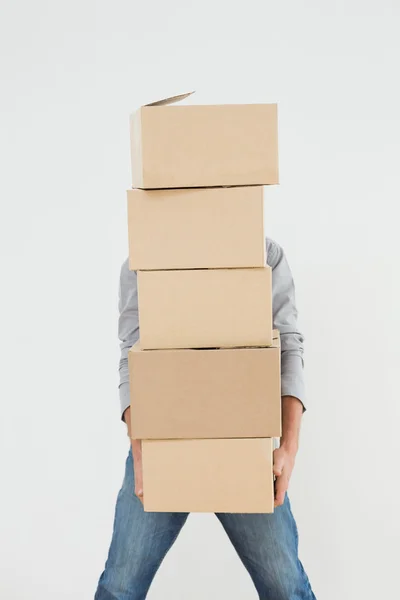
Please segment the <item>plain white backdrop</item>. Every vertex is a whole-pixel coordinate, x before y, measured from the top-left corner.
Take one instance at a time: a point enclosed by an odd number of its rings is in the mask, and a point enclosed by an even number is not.
[[[130,184],[128,116],[136,106],[170,95],[196,89],[192,103],[279,102],[281,185],[266,189],[266,233],[284,246],[295,278],[301,325],[306,336],[306,365],[309,409],[304,418],[300,452],[289,492],[300,533],[300,554],[319,600],[393,598],[398,588],[400,413],[399,401],[400,321],[399,181],[400,129],[399,106],[400,8],[394,0],[287,1],[184,1],[2,0],[0,34],[1,88],[0,190],[1,326],[1,393],[0,596],[5,600],[89,600],[93,596],[110,541],[115,499],[122,480],[128,441],[119,419],[118,380],[117,298],[119,269],[127,254],[126,189]],[[192,515],[158,573],[148,596],[149,600],[256,600],[256,591],[214,515]]]

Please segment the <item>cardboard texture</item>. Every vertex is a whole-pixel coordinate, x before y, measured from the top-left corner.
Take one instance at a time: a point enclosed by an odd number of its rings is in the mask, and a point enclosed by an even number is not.
[[[266,348],[250,348],[191,350],[142,350],[139,342],[128,351],[131,401],[131,436],[137,439],[222,438],[281,437],[280,339],[276,329],[272,347]]]
[[[222,105],[169,105],[187,96],[183,95],[163,100],[142,107],[130,116],[130,124],[132,172],[132,187],[144,189],[206,187],[233,185],[263,185],[279,183],[278,165],[277,104]]]
[[[137,271],[140,338],[142,349],[235,347],[252,346],[272,346],[272,283],[271,268],[267,265],[263,268],[147,271]]]
[[[274,492],[272,462],[272,440],[268,438],[260,439],[247,439],[164,440],[147,440],[142,443],[144,511],[177,512],[217,512],[240,513],[271,513],[274,508]]]
[[[249,267],[262,267],[266,263],[263,208],[263,188],[259,186],[244,187],[167,190],[128,190],[128,214],[129,266],[130,270],[146,270]]]

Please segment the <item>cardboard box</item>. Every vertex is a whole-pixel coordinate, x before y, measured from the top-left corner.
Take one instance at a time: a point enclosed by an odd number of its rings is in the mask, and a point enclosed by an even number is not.
[[[128,203],[129,265],[130,270],[146,270],[249,267],[262,267],[266,263],[263,206],[263,186],[250,186],[244,187],[184,189],[176,190],[131,190],[127,191]]]
[[[263,346],[270,346],[272,342],[272,283],[271,268],[267,266],[262,268],[238,269],[218,269],[143,271],[137,271],[139,322],[141,345],[143,349]]]
[[[132,187],[145,189],[162,188],[174,188],[277,184],[278,180],[277,104],[223,105],[203,105],[169,106],[191,94],[186,94],[147,105],[142,107],[132,115],[130,121],[132,173]]]
[[[144,511],[177,512],[217,512],[240,513],[273,513],[274,503],[274,494],[272,456],[273,450],[271,438],[260,439],[247,439],[159,440],[142,441]]]
[[[265,348],[142,350],[138,341],[128,352],[131,401],[131,426],[132,437],[139,439],[224,438],[281,437],[280,341],[278,331],[274,330],[273,346]]]

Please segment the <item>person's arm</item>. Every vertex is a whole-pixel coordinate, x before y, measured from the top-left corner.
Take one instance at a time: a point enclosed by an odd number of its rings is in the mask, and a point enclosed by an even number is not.
[[[128,424],[128,420],[124,418],[125,412],[130,406],[129,372],[128,365],[128,351],[139,338],[138,302],[137,289],[137,272],[129,270],[129,264],[127,258],[122,265],[120,273],[118,310],[119,308],[118,332],[118,336],[120,340],[120,348],[121,352],[119,364],[119,392],[121,417]]]
[[[294,467],[299,441],[299,436],[300,424],[303,412],[303,406],[296,397],[290,396],[282,396],[282,435],[279,448],[274,450],[274,474],[276,478],[275,483],[275,506],[279,506],[283,504],[289,485],[290,478]]]
[[[303,355],[304,351],[304,337],[298,329],[297,320],[298,316],[295,299],[295,288],[292,274],[283,250],[278,244],[269,240],[267,246],[267,262],[272,268],[273,326],[280,331],[281,339],[281,385],[282,407],[282,435],[279,448],[274,451],[274,473],[276,477],[275,488],[275,505],[279,506],[283,503],[293,468],[299,444],[299,434],[302,415],[306,408],[305,402],[304,367]]]
[[[118,331],[121,353],[119,365],[119,376],[120,380],[119,387],[120,406],[121,418],[125,421],[132,448],[132,453],[134,465],[135,487],[135,493],[142,502],[143,498],[142,461],[141,445],[141,441],[132,439],[131,435],[130,404],[129,372],[128,365],[128,351],[139,338],[138,300],[137,289],[137,272],[129,270],[129,264],[127,258],[121,268],[119,290],[119,302],[118,306],[119,310]]]

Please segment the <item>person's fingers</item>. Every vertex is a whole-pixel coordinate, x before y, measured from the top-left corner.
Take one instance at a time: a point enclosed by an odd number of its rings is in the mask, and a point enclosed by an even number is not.
[[[143,495],[143,480],[141,472],[135,472],[135,482],[134,480],[135,488],[135,494],[138,495]]]
[[[135,478],[135,493],[139,498],[139,496],[142,497],[143,495],[143,481],[142,474],[140,471]]]
[[[285,494],[288,488],[288,481],[286,477],[282,474],[276,479],[275,484],[275,501],[274,503],[275,507],[281,506],[284,502]]]
[[[284,457],[281,453],[276,450],[275,449],[273,456],[273,472],[276,477],[280,477],[283,471],[284,463]]]
[[[141,440],[132,439],[131,442],[132,446],[132,450],[134,469],[134,482],[135,494],[143,504],[143,480],[142,465],[142,461]]]
[[[138,469],[135,473],[135,480],[134,484],[135,488],[135,494],[142,502],[143,504],[143,478],[141,469]]]

